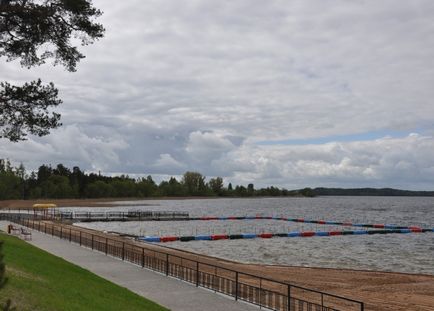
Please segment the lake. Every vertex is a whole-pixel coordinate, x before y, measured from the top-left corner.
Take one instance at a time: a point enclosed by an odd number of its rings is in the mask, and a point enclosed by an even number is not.
[[[242,262],[317,267],[342,268],[365,270],[377,270],[398,272],[434,274],[434,232],[427,233],[374,235],[298,238],[280,238],[264,239],[178,242],[165,243],[166,246],[182,249]],[[426,197],[317,197],[310,198],[201,199],[197,200],[152,200],[120,202],[114,208],[98,208],[98,210],[120,210],[187,211],[192,216],[254,216],[259,214],[266,216],[283,216],[293,218],[361,223],[378,223],[420,226],[426,228],[434,228],[434,198]],[[141,235],[165,235],[228,234],[245,233],[302,231],[315,230],[341,230],[343,227],[295,223],[273,220],[241,220],[237,221],[187,221],[165,222],[111,222],[79,223],[83,227]],[[122,206],[132,203],[143,204],[142,206]]]

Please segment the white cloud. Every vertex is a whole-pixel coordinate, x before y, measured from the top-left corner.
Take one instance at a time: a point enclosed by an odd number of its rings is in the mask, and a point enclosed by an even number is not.
[[[291,0],[254,0],[212,1],[186,0],[181,3],[171,0],[127,1],[95,0],[94,4],[105,12],[102,21],[107,30],[106,37],[94,45],[83,47],[86,58],[79,65],[77,73],[69,73],[60,68],[47,65],[29,70],[20,68],[16,62],[0,61],[0,79],[17,83],[36,78],[55,82],[64,101],[61,110],[65,127],[46,138],[32,138],[28,142],[16,144],[0,141],[1,155],[35,167],[43,162],[73,164],[89,169],[136,174],[180,174],[182,169],[198,170],[207,175],[221,175],[241,181],[255,179],[256,183],[290,185],[324,184],[345,186],[377,182],[383,186],[428,187],[432,179],[432,140],[427,138],[433,129],[434,37],[434,2],[430,0],[399,1]],[[406,137],[400,146],[394,138],[361,142],[298,146],[255,146],[255,142],[265,140],[302,139],[375,132],[419,132],[427,136]]]
[[[160,156],[155,163],[154,166],[158,171],[162,173],[173,174],[178,174],[183,173],[185,169],[185,165],[176,160],[169,154],[160,154]]]
[[[266,146],[244,145],[226,157],[226,163],[231,169],[238,172],[232,180],[239,181],[258,181],[262,185],[271,185],[276,184],[290,188],[308,186],[342,186],[346,187],[369,186],[385,187],[390,186],[415,189],[421,188],[429,190],[434,182],[434,140],[432,136],[410,135],[403,138],[385,138],[369,141],[362,141],[343,143],[330,143],[318,145],[282,145]],[[242,163],[251,163],[251,168],[248,172],[238,171],[228,159],[232,159]]]

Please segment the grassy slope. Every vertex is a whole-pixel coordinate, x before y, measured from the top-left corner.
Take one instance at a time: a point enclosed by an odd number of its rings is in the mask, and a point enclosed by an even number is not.
[[[3,249],[6,266],[6,274],[9,280],[5,288],[0,291],[0,303],[4,303],[9,297],[18,310],[152,310],[158,311],[166,309],[122,287],[116,285],[62,259],[52,255],[16,238],[0,233],[0,239],[5,241]]]

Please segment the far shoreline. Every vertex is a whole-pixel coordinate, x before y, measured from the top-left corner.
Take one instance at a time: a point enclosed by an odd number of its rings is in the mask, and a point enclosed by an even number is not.
[[[10,200],[0,200],[0,210],[5,209],[32,209],[33,204],[44,203],[52,203],[61,208],[73,207],[94,208],[102,207],[103,208],[119,206],[118,202],[126,202],[120,206],[124,207],[145,206],[155,206],[154,204],[138,203],[132,203],[128,204],[127,202],[142,201],[194,200],[209,200],[232,199],[270,199],[268,198],[307,199],[338,197],[344,198],[349,197],[357,197],[366,198],[377,197],[400,198],[427,198],[427,196],[373,196],[351,195],[320,195],[315,197],[293,196],[251,196],[247,197],[209,196],[177,196],[155,197],[147,197],[127,198],[123,197],[119,198],[98,198],[92,199],[88,198],[82,199],[48,199]]]

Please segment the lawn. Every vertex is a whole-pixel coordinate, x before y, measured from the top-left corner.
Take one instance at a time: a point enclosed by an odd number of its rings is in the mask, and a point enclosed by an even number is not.
[[[4,260],[6,264],[6,275],[9,280],[6,286],[0,290],[0,303],[4,303],[8,298],[12,300],[13,304],[19,311],[30,310],[138,310],[161,311],[166,309],[124,288],[114,284],[88,271],[26,243],[20,239],[0,233],[0,239],[5,241],[3,246]]]

